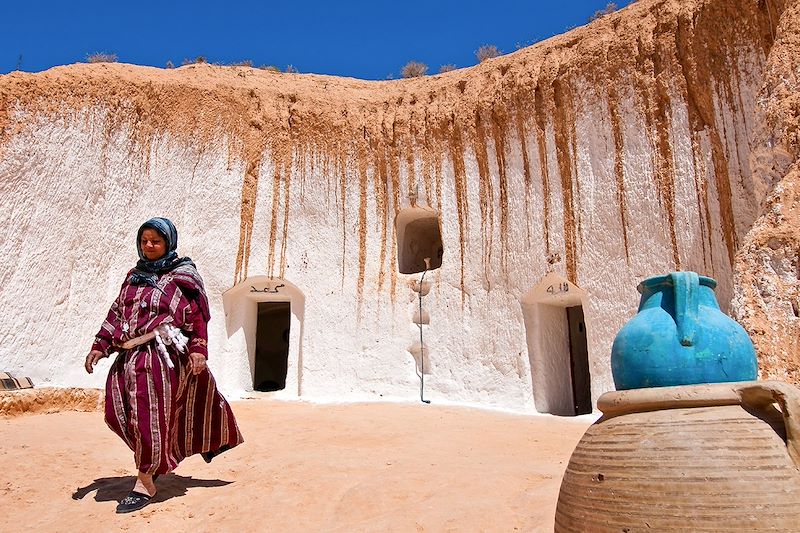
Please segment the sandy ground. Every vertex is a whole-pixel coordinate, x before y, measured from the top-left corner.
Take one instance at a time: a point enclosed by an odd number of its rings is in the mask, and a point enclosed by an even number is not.
[[[588,417],[570,419],[547,416],[525,416],[451,406],[388,404],[321,405],[257,399],[232,403],[246,442],[207,464],[198,456],[189,457],[176,471],[158,480],[159,494],[146,509],[127,515],[115,515],[115,505],[133,486],[132,454],[104,424],[101,412],[62,412],[0,419],[2,479],[0,483],[0,531],[156,530],[161,531],[383,531],[552,531],[560,480],[573,448],[591,421]]]

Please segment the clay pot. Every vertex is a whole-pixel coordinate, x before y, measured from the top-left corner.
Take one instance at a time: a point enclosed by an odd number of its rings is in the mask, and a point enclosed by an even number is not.
[[[642,389],[605,393],[597,402],[604,416],[587,430],[572,455],[562,481],[555,517],[555,532],[722,531],[800,531],[800,426],[800,390],[784,383],[771,381],[747,382]]]
[[[646,279],[638,285],[641,298],[638,312],[618,333],[613,343],[611,357],[612,373],[617,390],[697,384],[755,380],[757,376],[757,361],[753,345],[747,333],[737,322],[720,311],[714,292],[716,280],[686,271]]]

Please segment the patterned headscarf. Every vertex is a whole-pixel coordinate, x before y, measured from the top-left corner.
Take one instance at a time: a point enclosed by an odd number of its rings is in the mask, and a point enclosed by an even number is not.
[[[177,231],[174,225],[169,219],[161,217],[155,217],[142,224],[137,233],[137,239],[136,243],[139,259],[129,281],[136,285],[147,284],[155,286],[158,275],[168,272],[180,265],[188,263],[194,265],[189,257],[179,258],[176,250],[178,238]],[[145,229],[152,229],[156,231],[165,239],[167,251],[165,255],[155,261],[148,260],[141,249],[141,236]]]

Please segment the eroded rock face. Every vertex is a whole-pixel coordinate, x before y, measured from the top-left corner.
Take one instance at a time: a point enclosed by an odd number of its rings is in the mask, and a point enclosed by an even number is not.
[[[774,39],[796,35],[783,13],[794,4],[778,0],[643,0],[587,26],[475,67],[427,78],[377,83],[315,75],[282,75],[250,68],[195,65],[167,71],[119,64],[75,65],[38,73],[0,76],[0,224],[15,229],[0,246],[1,367],[56,385],[100,385],[102,377],[82,375],[82,357],[124,274],[134,263],[133,235],[141,221],[155,215],[172,217],[180,231],[180,251],[196,260],[212,298],[211,363],[221,386],[234,394],[252,389],[255,335],[240,311],[246,296],[222,297],[246,293],[259,276],[282,283],[293,306],[288,360],[293,395],[342,399],[414,396],[417,380],[408,347],[419,338],[412,318],[417,301],[408,286],[420,276],[399,274],[395,216],[415,203],[439,213],[443,266],[428,276],[433,285],[425,305],[431,319],[424,332],[432,367],[427,384],[433,397],[533,410],[534,390],[563,381],[564,398],[550,398],[540,405],[570,403],[569,340],[550,342],[548,331],[564,337],[563,306],[583,307],[593,399],[612,387],[609,357],[613,337],[637,306],[636,284],[643,278],[683,268],[718,279],[717,298],[725,310],[733,292],[734,257],[792,151],[769,143],[786,137],[759,98],[767,65],[779,93],[782,63],[774,59]],[[561,285],[581,289],[579,298],[565,299],[539,286],[551,270],[563,277]]]
[[[798,203],[800,192],[800,79],[800,5],[792,1],[785,10],[777,27],[777,38],[770,52],[760,102],[765,119],[758,130],[752,163],[754,172],[765,176],[765,180],[773,185],[763,205],[762,212],[745,239],[735,261],[735,289],[731,311],[750,333],[759,354],[761,377],[780,379],[796,384],[800,383],[800,348],[798,341],[800,330],[800,210]]]
[[[761,377],[771,379],[779,379],[793,383],[800,383],[800,353],[798,343],[800,327],[800,233],[797,194],[800,189],[798,170],[792,169],[776,186],[766,204],[766,212],[755,224],[738,255],[735,293],[732,305],[734,315],[748,330],[759,354]]]

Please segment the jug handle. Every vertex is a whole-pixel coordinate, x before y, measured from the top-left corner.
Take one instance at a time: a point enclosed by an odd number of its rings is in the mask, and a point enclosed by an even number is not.
[[[699,293],[699,275],[695,272],[685,271],[683,272],[674,272],[670,274],[673,284],[675,308],[675,319],[678,335],[681,345],[686,346],[693,346],[698,319]]]
[[[768,408],[773,404],[777,404],[782,412],[786,435],[787,452],[797,468],[800,468],[800,391],[796,388],[785,383],[777,381],[761,381],[757,382],[749,382],[737,388],[737,392],[741,400],[742,405],[751,406],[758,409]]]

